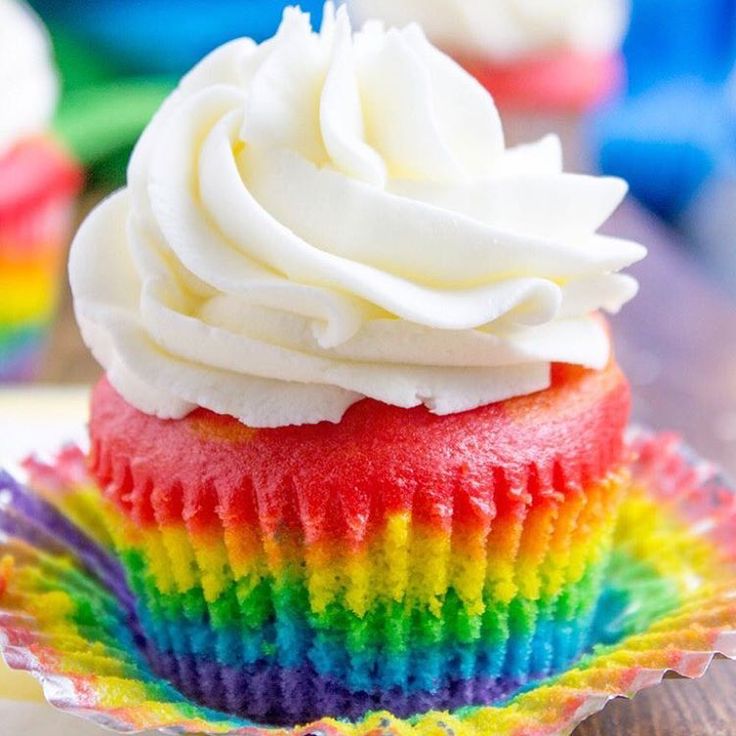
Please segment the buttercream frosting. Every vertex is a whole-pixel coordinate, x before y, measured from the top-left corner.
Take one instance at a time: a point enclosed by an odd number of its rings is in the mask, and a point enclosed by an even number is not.
[[[47,128],[55,109],[58,93],[58,82],[48,37],[41,23],[27,6],[14,0],[0,0],[0,153],[23,137],[41,132]]]
[[[327,5],[322,32],[312,33],[307,15],[288,8],[278,35],[261,46],[242,38],[215,51],[186,76],[143,134],[131,161],[127,188],[107,199],[86,221],[73,244],[70,273],[77,317],[85,340],[119,392],[139,410],[165,418],[181,418],[197,406],[237,417],[254,428],[339,420],[348,407],[366,396],[407,409],[423,404],[437,414],[454,413],[548,387],[552,361],[602,368],[609,360],[610,344],[596,310],[617,311],[636,291],[636,281],[618,272],[645,255],[643,246],[595,233],[626,195],[623,181],[563,173],[559,142],[555,137],[507,150],[499,117],[490,95],[453,61],[430,45],[417,25],[385,31],[375,23],[352,35],[347,13]]]
[[[618,49],[628,23],[630,9],[628,0],[504,0],[348,0],[354,19],[360,22],[370,19],[380,19],[393,26],[404,26],[412,21],[421,24],[431,41],[453,51],[477,53],[498,61],[510,61],[531,55],[564,49],[597,54],[604,54]]]

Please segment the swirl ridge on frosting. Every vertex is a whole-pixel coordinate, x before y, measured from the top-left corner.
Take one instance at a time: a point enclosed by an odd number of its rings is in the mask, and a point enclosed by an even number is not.
[[[127,188],[110,197],[89,217],[75,240],[69,267],[77,317],[85,339],[118,391],[138,409],[165,418],[179,418],[198,406],[234,416],[254,428],[339,420],[349,406],[365,396],[406,408],[423,404],[438,414],[453,413],[548,387],[552,361],[604,368],[611,352],[607,334],[595,311],[616,311],[636,293],[636,281],[619,271],[645,256],[639,244],[595,234],[626,194],[621,180],[563,174],[559,142],[553,136],[520,148],[506,149],[500,119],[490,95],[455,63],[431,46],[417,26],[387,31],[373,23],[354,35],[345,9],[327,6],[322,31],[314,34],[306,14],[288,8],[277,36],[260,46],[244,38],[217,49],[186,76],[143,134],[131,161]]]

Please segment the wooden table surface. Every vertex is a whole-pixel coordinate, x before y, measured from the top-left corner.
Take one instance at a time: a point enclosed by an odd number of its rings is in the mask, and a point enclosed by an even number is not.
[[[708,284],[669,231],[635,205],[628,202],[607,227],[607,231],[642,242],[650,247],[650,258],[633,270],[642,284],[641,294],[614,321],[618,355],[634,386],[636,419],[650,426],[678,430],[703,455],[718,462],[736,478],[736,306]],[[606,709],[576,730],[575,736],[736,736],[736,663],[718,661],[707,676],[696,683],[669,678],[665,683],[639,695],[634,701],[613,701]],[[79,340],[67,293],[42,379],[49,382],[66,383],[92,382],[101,373]]]

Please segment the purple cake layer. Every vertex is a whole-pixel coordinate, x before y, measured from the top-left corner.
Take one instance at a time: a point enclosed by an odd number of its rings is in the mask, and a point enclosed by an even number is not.
[[[395,690],[373,695],[349,690],[338,680],[321,676],[308,666],[297,669],[282,669],[264,662],[243,668],[232,668],[190,657],[162,654],[150,655],[154,671],[171,682],[186,696],[211,708],[228,712],[258,722],[287,726],[328,717],[337,717],[357,720],[370,712],[387,710],[397,717],[406,718],[432,710],[455,710],[462,707],[495,703],[519,690],[524,683],[506,678],[478,678],[451,681],[435,692],[417,692],[408,694]],[[276,701],[280,709],[274,713],[273,706]],[[274,693],[281,693],[281,697],[274,697]]]

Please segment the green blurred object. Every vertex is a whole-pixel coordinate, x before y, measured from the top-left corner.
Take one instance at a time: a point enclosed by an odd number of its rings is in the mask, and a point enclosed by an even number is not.
[[[129,155],[136,140],[171,88],[169,80],[120,79],[73,90],[65,93],[55,120],[55,130],[82,163],[100,183],[118,184],[123,181]]]
[[[167,77],[125,77],[106,57],[66,32],[52,25],[50,30],[63,83],[63,94],[54,123],[55,131],[88,170],[91,185],[107,188],[115,187],[123,183],[130,153],[137,139],[165,98],[175,86],[177,80]]]

